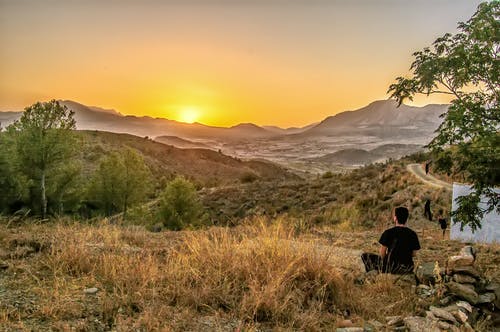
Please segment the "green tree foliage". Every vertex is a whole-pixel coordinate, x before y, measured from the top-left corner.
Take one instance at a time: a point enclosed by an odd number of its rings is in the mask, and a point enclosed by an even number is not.
[[[65,212],[77,210],[81,199],[83,195],[81,172],[81,163],[75,160],[70,160],[61,168],[54,172],[49,173],[49,178],[52,179],[51,184],[47,189],[47,193],[48,203],[57,214],[62,214]]]
[[[16,155],[14,149],[13,150],[14,145],[8,134],[0,132],[0,208],[0,212],[10,212],[12,206],[17,203],[21,203],[25,199],[26,193],[26,179],[15,169],[15,159]]]
[[[197,226],[203,224],[202,207],[195,188],[193,184],[187,180],[181,177],[177,177],[168,184],[161,196],[160,211],[160,218],[165,227],[172,230],[180,230],[190,225]]]
[[[128,148],[120,151],[112,153],[102,160],[99,167],[94,176],[89,189],[89,194],[101,207],[106,215],[111,215],[118,212],[123,212],[123,218],[126,219],[126,215],[128,208],[134,205],[145,201],[150,190],[151,186],[151,175],[149,170],[144,161],[143,157],[134,150]]]
[[[448,171],[453,170],[464,174],[466,181],[472,183],[475,192],[459,199],[459,207],[454,216],[463,226],[468,225],[474,230],[481,227],[481,219],[485,213],[495,210],[500,213],[500,196],[491,189],[500,184],[500,137],[499,133],[500,123],[500,109],[499,105],[500,91],[500,1],[480,3],[476,12],[468,22],[458,24],[459,32],[453,35],[448,33],[435,41],[432,46],[414,53],[415,59],[411,66],[412,78],[399,77],[389,88],[389,92],[401,103],[406,99],[411,99],[416,94],[447,94],[453,98],[447,112],[443,114],[444,120],[437,131],[437,135],[431,142],[429,146],[437,160],[436,164]],[[483,209],[477,205],[482,195],[487,198],[487,208]]]
[[[75,121],[73,117],[73,112],[68,110],[66,106],[62,105],[56,100],[46,102],[38,102],[26,108],[20,119],[8,127],[8,132],[14,140],[15,144],[17,167],[30,181],[32,185],[31,190],[32,201],[33,206],[38,205],[43,219],[47,213],[47,186],[54,184],[53,178],[65,169],[67,163],[75,153],[75,139],[73,131],[75,127]],[[58,194],[59,198],[63,197],[63,193]]]

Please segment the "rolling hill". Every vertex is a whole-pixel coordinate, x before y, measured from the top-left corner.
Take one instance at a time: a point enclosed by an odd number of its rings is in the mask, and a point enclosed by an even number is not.
[[[182,149],[191,148],[196,148],[211,149],[211,147],[205,144],[184,139],[174,136],[159,136],[154,138],[155,141],[168,145],[171,145],[178,148],[184,148]]]
[[[182,175],[204,186],[226,185],[240,182],[246,176],[251,174],[258,179],[265,180],[277,180],[295,179],[298,177],[282,167],[272,163],[264,161],[251,160],[245,161],[228,156],[218,152],[206,149],[181,149],[145,138],[138,137],[133,135],[94,131],[77,131],[81,141],[81,154],[86,173],[90,175],[99,165],[99,160],[111,152],[127,147],[137,150],[144,158],[156,179],[166,178],[170,179],[177,175]]]

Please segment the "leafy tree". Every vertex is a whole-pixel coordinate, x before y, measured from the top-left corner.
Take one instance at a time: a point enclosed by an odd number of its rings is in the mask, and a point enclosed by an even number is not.
[[[202,224],[202,207],[195,188],[193,184],[187,180],[181,177],[177,177],[168,184],[161,196],[160,211],[160,217],[164,225],[171,230],[180,230],[189,225],[197,225]]]
[[[410,68],[413,74],[410,78],[398,77],[395,83],[389,86],[389,92],[400,104],[406,99],[412,100],[414,94],[446,94],[451,96],[452,100],[447,112],[443,114],[444,120],[437,131],[437,135],[428,146],[437,160],[436,164],[449,172],[453,170],[464,174],[466,181],[472,183],[474,192],[459,199],[459,208],[454,213],[454,217],[461,222],[461,226],[468,225],[474,230],[481,227],[481,219],[484,214],[495,210],[500,213],[500,196],[492,190],[500,181],[499,167],[500,163],[500,110],[499,106],[500,90],[500,60],[499,56],[500,46],[500,1],[480,3],[476,12],[468,22],[458,24],[459,32],[453,35],[448,33],[435,41],[431,46],[414,53],[415,59]],[[482,195],[487,198],[487,208],[481,208],[478,204]]]
[[[81,172],[81,167],[80,162],[73,160],[66,163],[63,167],[52,173],[49,173],[48,176],[51,180],[51,184],[47,189],[47,196],[48,206],[52,208],[54,212],[61,214],[68,210],[73,211],[77,209],[83,195]]]
[[[28,177],[33,184],[35,190],[34,196],[38,197],[42,218],[47,215],[47,177],[49,173],[57,174],[71,158],[75,151],[75,140],[73,132],[76,126],[72,111],[68,110],[66,106],[62,105],[56,100],[46,102],[38,102],[26,108],[21,118],[7,128],[9,133],[15,140],[16,151],[18,166],[22,173]]]
[[[94,176],[89,192],[101,205],[106,215],[110,215],[117,212],[123,212],[123,218],[125,219],[128,208],[133,205],[142,202],[146,199],[146,195],[149,191],[151,186],[151,176],[142,156],[132,149],[128,148],[117,152],[113,152],[102,161]]]
[[[14,145],[7,133],[0,132],[0,208],[0,212],[10,210],[11,206],[22,201],[26,195],[26,191],[25,189],[27,185],[26,180],[15,168],[15,157]]]

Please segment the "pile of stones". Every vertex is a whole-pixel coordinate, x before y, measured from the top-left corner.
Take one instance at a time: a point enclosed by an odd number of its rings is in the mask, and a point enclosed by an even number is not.
[[[426,313],[425,317],[407,317],[403,319],[404,325],[409,331],[475,331],[472,327],[480,318],[490,320],[493,326],[500,326],[500,314],[498,310],[500,306],[500,284],[488,281],[477,271],[474,265],[476,257],[476,252],[472,246],[464,246],[458,255],[449,257],[445,268],[442,272],[436,263],[426,263],[418,267],[416,271],[416,277],[420,284],[415,290],[420,297],[439,296],[439,306],[430,306]]]
[[[386,317],[385,324],[377,321],[369,321],[362,327],[355,327],[346,324],[336,330],[338,332],[403,331],[415,332],[428,331],[432,332],[451,331],[475,331],[473,326],[477,326],[478,321],[483,320],[496,331],[497,328],[500,332],[500,284],[486,280],[475,267],[476,253],[472,246],[464,246],[458,255],[449,257],[445,266],[441,267],[435,262],[425,263],[417,267],[415,275],[418,285],[414,285],[416,294],[423,299],[429,298],[434,305],[430,306],[418,316],[403,317],[399,316]],[[413,275],[406,282],[414,283]]]

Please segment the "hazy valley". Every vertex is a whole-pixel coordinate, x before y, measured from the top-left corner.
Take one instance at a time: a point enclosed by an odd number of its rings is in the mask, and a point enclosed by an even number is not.
[[[182,148],[207,148],[242,159],[266,159],[295,170],[319,173],[344,167],[351,168],[374,162],[381,162],[390,158],[396,159],[402,156],[420,151],[430,141],[441,121],[439,117],[446,109],[447,105],[429,105],[420,108],[403,105],[398,108],[395,101],[388,100],[374,102],[358,110],[343,112],[325,119],[319,123],[297,128],[260,127],[253,124],[241,124],[228,128],[206,126],[198,123],[190,124],[164,119],[146,117],[124,116],[115,111],[82,105],[71,101],[61,102],[75,112],[77,129],[106,131],[152,138],[162,143]],[[20,112],[0,112],[0,121],[4,127],[20,117]]]

